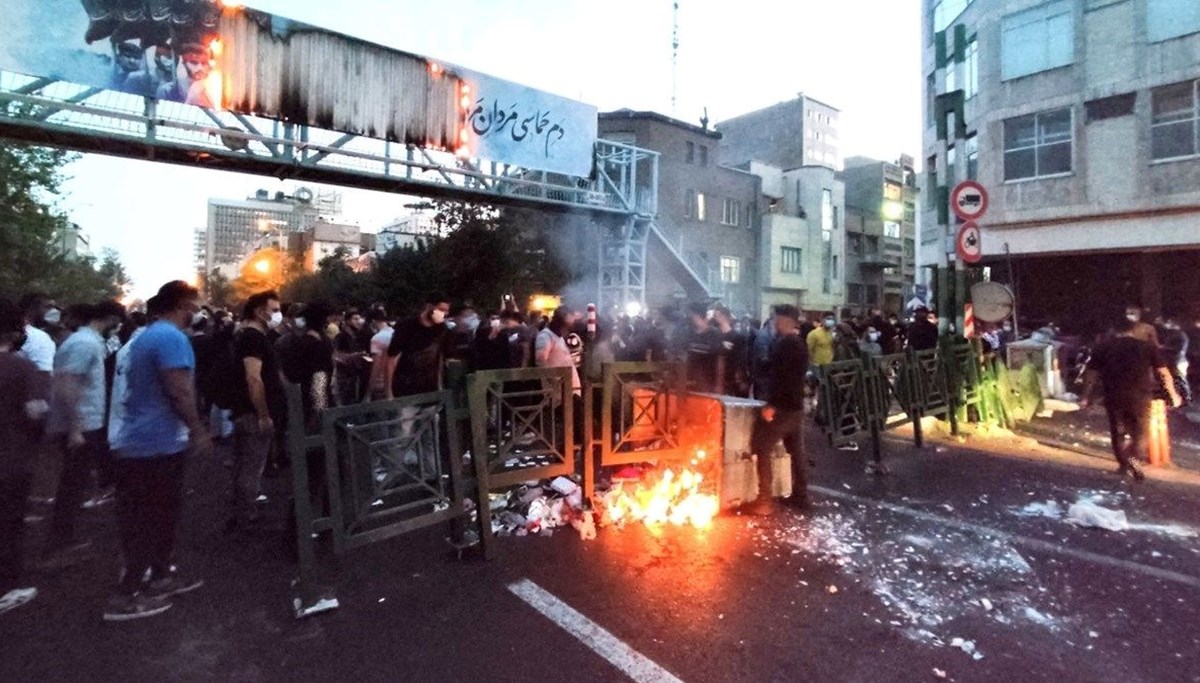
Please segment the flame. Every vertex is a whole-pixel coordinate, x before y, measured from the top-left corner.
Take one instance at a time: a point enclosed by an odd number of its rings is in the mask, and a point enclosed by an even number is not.
[[[677,526],[690,525],[699,529],[709,529],[719,511],[719,500],[717,496],[701,492],[705,480],[703,474],[687,468],[681,469],[678,473],[668,468],[652,483],[642,480],[628,488],[624,482],[619,482],[602,498],[604,506],[604,522],[619,525],[629,522],[641,522],[650,527],[657,527],[666,524]],[[655,479],[653,475],[645,479]]]
[[[224,103],[223,90],[223,76],[217,60],[223,52],[223,44],[220,38],[213,38],[208,45],[212,57],[210,61],[210,70],[204,81],[204,91],[209,101],[209,105],[216,108],[222,108]]]

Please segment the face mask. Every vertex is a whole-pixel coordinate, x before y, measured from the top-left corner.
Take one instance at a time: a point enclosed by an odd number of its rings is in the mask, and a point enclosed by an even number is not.
[[[206,316],[201,312],[195,312],[192,317],[192,325],[196,325],[206,320]]]
[[[305,330],[307,326],[306,320],[302,318],[298,318],[294,320],[293,325],[297,330]]]
[[[872,332],[868,334],[868,338],[870,342],[877,342],[880,337],[880,333],[876,332]]]
[[[329,323],[326,328],[325,332],[328,337],[332,338],[336,337],[340,332],[339,326],[335,323]]]
[[[1140,318],[1137,314],[1127,314],[1126,317],[1129,321],[1134,323],[1139,322]]]
[[[271,314],[268,323],[269,328],[273,329],[277,327],[282,324],[283,320],[283,313],[280,311],[276,311]]]
[[[464,322],[465,328],[471,331],[474,331],[478,329],[480,322],[478,316],[469,316]]]
[[[1005,324],[1002,328],[1005,332],[1008,332],[1012,330],[1012,329],[1011,325],[1010,325]]]
[[[831,329],[835,327],[836,323],[834,319],[825,319],[823,322],[824,328]]]
[[[434,309],[431,313],[431,319],[434,324],[442,324],[445,320],[446,316],[445,312],[438,309]]]
[[[490,322],[490,327],[493,329],[499,329],[501,326],[501,321],[498,319],[492,319]]]
[[[60,310],[55,308],[51,308],[45,313],[43,318],[46,323],[52,325],[57,325],[61,323],[62,314]]]

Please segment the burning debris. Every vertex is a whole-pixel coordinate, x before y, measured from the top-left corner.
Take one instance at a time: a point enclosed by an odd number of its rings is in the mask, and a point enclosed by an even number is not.
[[[631,523],[655,527],[670,525],[709,529],[720,510],[720,502],[704,449],[697,450],[689,466],[666,465],[627,466],[615,474],[609,483],[598,492],[595,501],[585,501],[579,482],[563,476],[547,482],[531,481],[507,492],[492,494],[489,503],[493,514],[493,532],[499,535],[525,536],[533,534],[552,535],[554,529],[571,526],[586,540],[594,539],[597,526],[620,528]]]

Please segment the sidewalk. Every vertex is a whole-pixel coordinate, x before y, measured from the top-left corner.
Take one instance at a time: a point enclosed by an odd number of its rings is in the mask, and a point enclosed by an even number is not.
[[[1030,437],[1044,445],[1111,461],[1112,455],[1107,418],[1103,405],[1093,405],[1085,410],[1070,412],[1055,411],[1052,417],[1035,419],[1030,422],[1018,425],[1017,432]],[[1172,460],[1175,468],[1200,473],[1200,407],[1193,405],[1181,410],[1170,411],[1168,419],[1172,448]]]

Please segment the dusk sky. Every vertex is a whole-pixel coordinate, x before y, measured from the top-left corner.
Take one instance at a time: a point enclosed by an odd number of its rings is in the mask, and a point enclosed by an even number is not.
[[[800,90],[840,108],[842,156],[861,154],[891,160],[903,153],[921,156],[920,0],[799,0],[785,4],[776,0],[680,0],[680,37],[677,118],[697,123],[705,106],[713,122],[794,97]],[[434,3],[423,0],[253,0],[246,5],[424,55],[590,103],[603,111],[625,107],[671,114],[671,0],[517,0]],[[69,168],[67,210],[92,238],[93,249],[116,247],[133,275],[137,294],[151,292],[162,282],[191,275],[193,228],[204,225],[208,197],[242,198],[259,188],[288,190],[292,187],[273,179],[89,155]],[[402,196],[344,189],[345,217],[371,231],[404,212]],[[138,191],[138,201],[129,201],[130,189]]]

